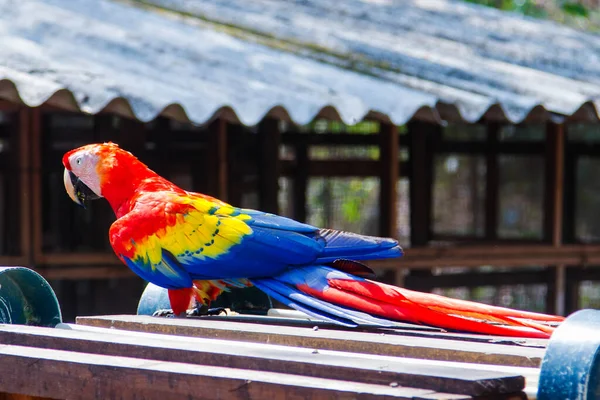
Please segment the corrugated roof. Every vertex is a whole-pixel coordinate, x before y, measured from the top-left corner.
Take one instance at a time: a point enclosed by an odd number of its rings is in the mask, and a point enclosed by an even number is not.
[[[46,101],[64,108],[94,113],[107,109],[148,122],[159,114],[205,124],[218,113],[252,126],[269,114],[304,125],[319,115],[354,123],[368,116],[401,124],[413,117],[430,120],[440,119],[475,121],[483,117],[516,121],[549,117],[551,113],[597,120],[600,97],[600,38],[547,22],[528,19],[454,1],[431,0],[411,1],[260,0],[150,0],[157,5],[194,14],[200,18],[178,17],[107,0],[0,0],[0,97],[36,106]]]

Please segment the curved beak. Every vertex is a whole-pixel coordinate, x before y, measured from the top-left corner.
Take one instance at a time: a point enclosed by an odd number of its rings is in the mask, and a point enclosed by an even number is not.
[[[63,178],[66,191],[70,198],[77,204],[85,208],[85,202],[88,200],[95,200],[101,197],[95,193],[78,178],[74,173],[70,171],[65,168],[64,174]]]

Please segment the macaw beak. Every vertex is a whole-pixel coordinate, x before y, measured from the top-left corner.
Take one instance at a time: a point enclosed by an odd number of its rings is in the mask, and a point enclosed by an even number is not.
[[[101,197],[96,194],[72,172],[65,168],[64,174],[63,178],[66,191],[70,198],[77,204],[85,208],[85,202],[88,200],[95,200]]]

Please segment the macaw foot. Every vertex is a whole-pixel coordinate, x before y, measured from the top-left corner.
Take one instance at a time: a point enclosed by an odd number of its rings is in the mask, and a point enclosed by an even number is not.
[[[227,315],[231,312],[229,309],[222,307],[208,308],[206,305],[198,304],[197,307],[188,309],[185,313],[182,313],[178,316],[173,313],[172,309],[160,309],[155,311],[152,315],[153,317],[182,318],[189,317],[210,316]]]
[[[224,314],[224,315],[228,315],[228,309],[221,307],[209,308],[205,305],[198,305],[198,307],[191,309],[187,310],[187,316],[216,316]]]
[[[165,317],[172,318],[176,317],[172,310],[173,309],[158,309],[160,310],[156,310],[152,315],[154,317]]]

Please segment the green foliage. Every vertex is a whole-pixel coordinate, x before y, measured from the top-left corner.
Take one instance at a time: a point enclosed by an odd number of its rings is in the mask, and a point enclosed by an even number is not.
[[[353,125],[347,125],[341,122],[320,119],[314,121],[307,125],[300,128],[300,131],[306,132],[323,133],[343,133],[366,134],[371,134],[379,132],[379,123],[372,121],[365,121],[359,122]]]
[[[514,11],[526,15],[537,17],[546,17],[546,11],[536,0],[466,0],[466,1],[500,9],[506,11]]]
[[[571,15],[576,16],[583,17],[587,18],[589,15],[589,10],[583,5],[579,3],[575,2],[570,2],[568,1],[563,3],[561,7],[564,12]]]
[[[528,0],[464,0],[468,2],[495,8],[506,11],[510,11],[533,17],[549,19],[577,28],[581,28],[593,31],[600,31],[600,11],[592,8],[579,0],[558,0],[550,1]]]

